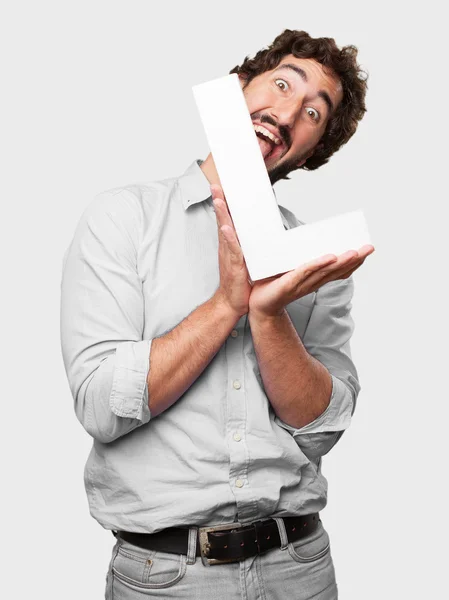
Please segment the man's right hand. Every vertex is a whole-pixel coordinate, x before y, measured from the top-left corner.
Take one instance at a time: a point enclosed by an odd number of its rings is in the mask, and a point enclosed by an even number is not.
[[[227,205],[223,191],[219,183],[210,185],[217,220],[219,243],[219,259],[220,285],[215,294],[216,298],[230,308],[238,318],[249,312],[249,299],[252,288],[249,275],[244,258]]]

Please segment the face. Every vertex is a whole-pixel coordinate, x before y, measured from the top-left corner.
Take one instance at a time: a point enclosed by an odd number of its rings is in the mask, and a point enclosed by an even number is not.
[[[323,66],[313,59],[299,59],[290,54],[284,57],[276,68],[258,75],[246,86],[244,79],[239,75],[241,85],[253,124],[265,128],[277,138],[274,142],[267,139],[267,131],[262,130],[256,133],[272,185],[290,172],[300,167],[313,153],[326,128],[326,126],[342,99],[343,95],[340,79],[331,73],[326,73]]]

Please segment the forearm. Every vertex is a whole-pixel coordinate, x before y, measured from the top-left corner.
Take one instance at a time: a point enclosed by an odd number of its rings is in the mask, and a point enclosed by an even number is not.
[[[149,406],[152,417],[156,416],[168,408],[181,397],[205,369],[224,343],[240,317],[233,313],[220,299],[216,293],[212,298],[201,305],[186,317],[179,325],[163,336],[153,339],[150,357],[150,366],[148,374],[148,388]]]
[[[284,422],[296,428],[300,428],[316,419],[328,406],[332,391],[332,382],[330,373],[322,364],[307,352],[285,309],[280,316],[268,317],[249,311],[249,319],[253,341],[261,375],[267,395],[275,413]]]

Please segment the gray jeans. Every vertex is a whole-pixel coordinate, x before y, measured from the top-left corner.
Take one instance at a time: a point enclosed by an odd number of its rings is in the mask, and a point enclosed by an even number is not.
[[[105,600],[141,600],[146,597],[153,598],[196,600],[310,600],[338,600],[338,593],[328,534],[320,520],[317,528],[312,534],[292,543],[288,543],[283,518],[276,518],[282,543],[280,547],[238,562],[204,566],[201,557],[196,557],[197,527],[190,528],[188,551],[186,555],[168,553],[152,550],[145,550],[118,538],[114,546],[106,579]]]

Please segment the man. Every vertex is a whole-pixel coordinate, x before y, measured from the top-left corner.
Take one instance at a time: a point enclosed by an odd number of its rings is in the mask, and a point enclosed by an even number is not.
[[[114,189],[97,196],[84,212],[64,258],[61,304],[61,335],[64,360],[78,418],[94,442],[84,472],[91,515],[116,537],[107,576],[106,598],[202,598],[337,599],[337,588],[328,535],[318,513],[326,506],[327,482],[321,472],[321,458],[334,446],[350,423],[360,386],[351,356],[353,273],[375,248],[371,246],[317,259],[290,272],[251,283],[211,155],[195,162],[180,177]],[[339,49],[331,38],[312,39],[306,32],[285,30],[269,47],[233,70],[239,77],[272,184],[296,169],[317,169],[352,136],[363,113],[366,82],[361,78],[354,47]],[[279,206],[285,228],[302,225],[291,211]]]

